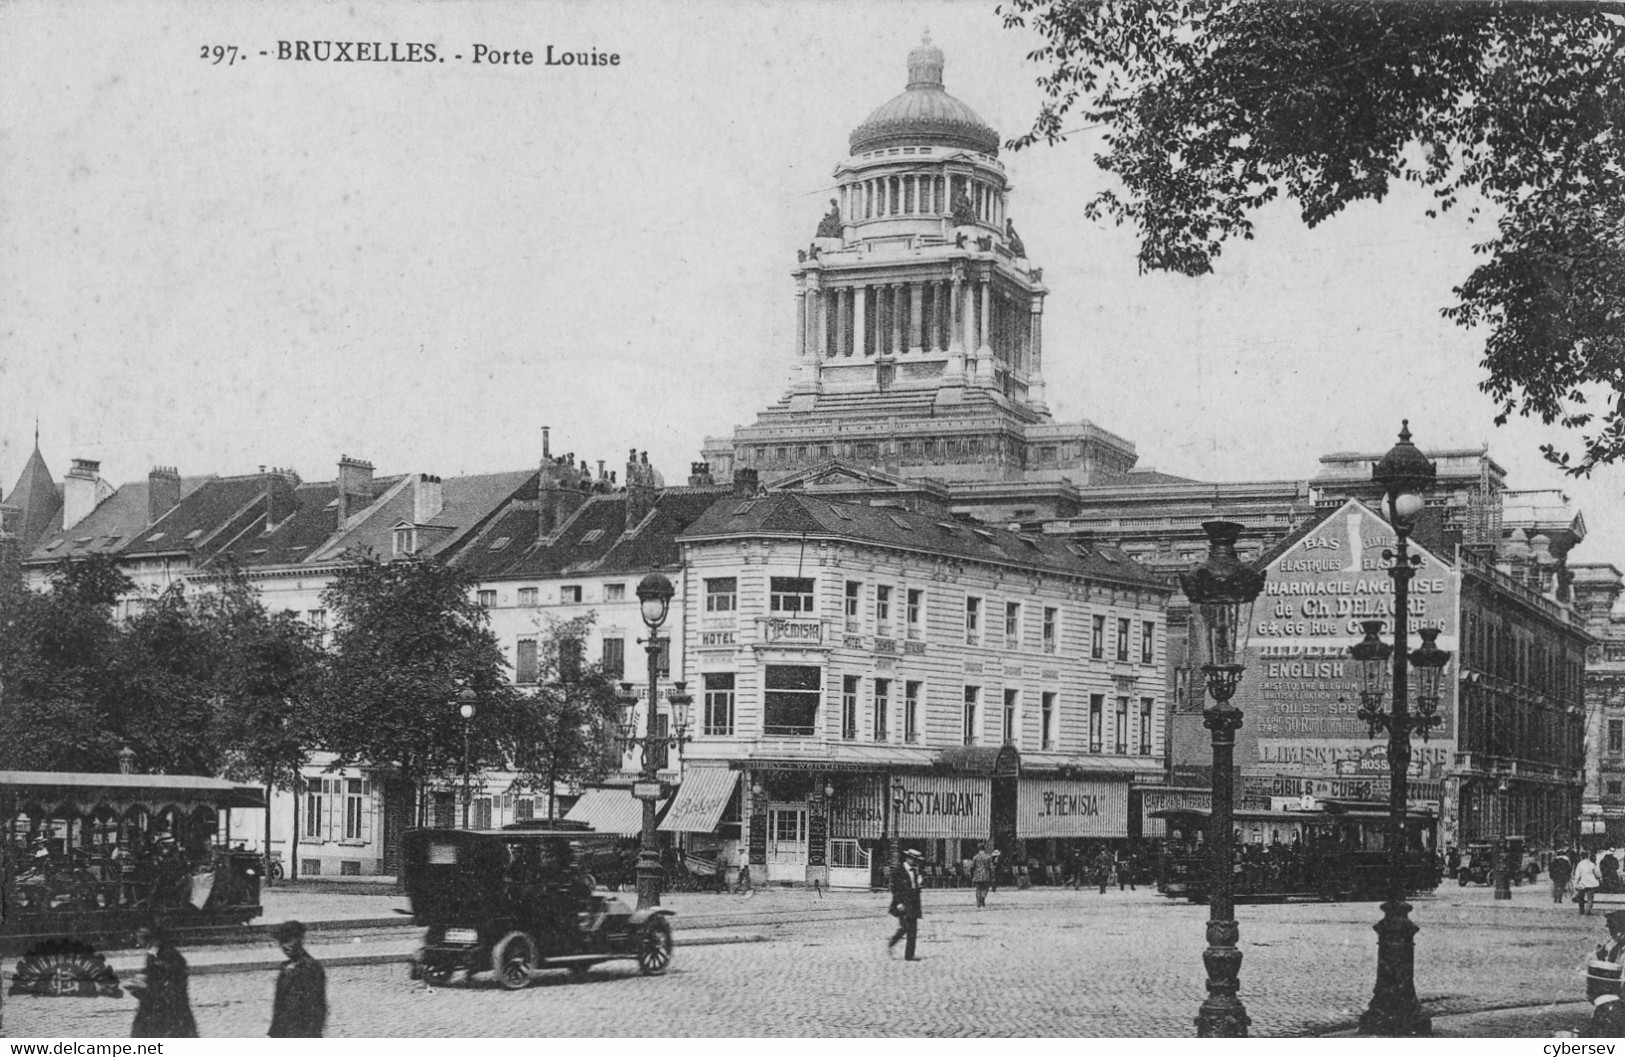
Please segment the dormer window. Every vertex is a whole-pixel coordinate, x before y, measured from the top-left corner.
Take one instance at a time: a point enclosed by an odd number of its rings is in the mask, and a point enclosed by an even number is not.
[[[416,528],[407,524],[396,527],[393,531],[393,554],[398,555],[410,555],[415,553],[417,548]]]

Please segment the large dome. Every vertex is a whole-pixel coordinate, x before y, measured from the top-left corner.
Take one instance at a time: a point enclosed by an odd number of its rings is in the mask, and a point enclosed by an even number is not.
[[[942,79],[944,60],[941,50],[930,44],[928,39],[908,57],[909,81],[905,91],[877,108],[850,135],[850,149],[854,155],[877,149],[897,146],[936,145],[962,148],[997,156],[1000,136],[968,106],[945,91]]]

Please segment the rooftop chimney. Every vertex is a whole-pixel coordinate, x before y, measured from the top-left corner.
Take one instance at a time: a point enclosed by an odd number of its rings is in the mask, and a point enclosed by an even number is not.
[[[688,482],[691,487],[707,486],[715,484],[708,462],[692,462]]]
[[[170,510],[177,506],[181,498],[181,481],[177,468],[170,466],[155,466],[149,471],[148,490],[148,525],[153,524]]]
[[[648,463],[646,451],[640,461],[636,448],[629,452],[626,470],[626,505],[625,530],[630,531],[636,528],[651,511],[656,499],[653,470]]]
[[[732,482],[733,494],[743,496],[753,496],[757,494],[758,488],[758,471],[754,468],[739,468],[734,471]]]
[[[75,457],[63,483],[63,528],[68,529],[77,524],[94,511],[98,501],[99,471],[99,461]]]
[[[551,457],[549,445],[549,427],[543,427],[543,452],[538,477],[538,518],[537,529],[538,539],[544,539],[552,535],[587,497],[580,483],[579,475],[575,469],[573,452],[558,458]]]
[[[427,524],[443,510],[443,487],[441,477],[425,474],[420,474],[415,477],[413,485],[413,523],[417,525]]]
[[[374,467],[370,462],[341,455],[338,466],[337,490],[338,494],[338,519],[341,524],[349,517],[355,515],[371,504]]]

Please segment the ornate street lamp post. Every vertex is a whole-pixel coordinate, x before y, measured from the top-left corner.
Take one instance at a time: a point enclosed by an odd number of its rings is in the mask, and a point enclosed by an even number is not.
[[[1434,481],[1436,469],[1411,442],[1407,421],[1402,426],[1398,442],[1373,469],[1373,480],[1383,487],[1385,513],[1396,534],[1396,550],[1382,552],[1394,585],[1393,646],[1380,642],[1381,621],[1361,622],[1366,636],[1349,651],[1361,670],[1361,708],[1357,715],[1368,723],[1373,738],[1384,729],[1388,734],[1387,753],[1390,773],[1388,842],[1389,858],[1388,887],[1383,919],[1374,928],[1378,935],[1378,967],[1372,1002],[1360,1018],[1361,1033],[1389,1036],[1423,1036],[1431,1033],[1431,1020],[1421,1009],[1414,982],[1414,937],[1419,927],[1409,920],[1407,844],[1405,826],[1411,731],[1419,731],[1425,740],[1441,719],[1437,713],[1443,668],[1451,655],[1436,646],[1437,628],[1422,629],[1423,646],[1407,654],[1409,622],[1408,584],[1423,559],[1409,553],[1408,539],[1416,518],[1426,505],[1420,493]],[[1409,712],[1410,665],[1417,669],[1417,714]],[[1391,661],[1392,711],[1381,709]]]
[[[645,733],[640,737],[636,735],[634,722],[630,713],[620,740],[625,747],[642,746],[640,777],[632,791],[642,802],[641,846],[636,866],[638,909],[659,907],[663,876],[655,828],[656,801],[663,791],[658,775],[658,766],[664,754],[659,749],[679,748],[688,741],[686,707],[693,698],[686,693],[686,682],[675,682],[667,696],[672,716],[672,733],[660,735],[657,728],[659,661],[662,641],[657,632],[666,620],[675,589],[668,578],[658,572],[645,575],[636,589],[642,616],[650,634],[646,640],[648,691]],[[631,682],[622,683],[622,701],[631,709],[637,705]]]
[[[470,813],[472,794],[471,782],[470,745],[471,722],[476,712],[475,705],[476,695],[472,689],[465,688],[458,695],[459,713],[463,720],[464,748],[462,765],[463,789],[462,829],[470,829]]]
[[[1230,704],[1245,669],[1243,661],[1253,604],[1263,588],[1265,573],[1242,564],[1234,549],[1242,528],[1238,523],[1217,520],[1204,523],[1211,547],[1207,560],[1190,573],[1181,574],[1181,586],[1192,607],[1189,640],[1193,654],[1199,654],[1211,705],[1202,712],[1212,740],[1212,808],[1208,838],[1210,862],[1210,916],[1206,931],[1207,947],[1203,954],[1208,992],[1195,1019],[1199,1037],[1245,1037],[1250,1020],[1238,995],[1241,954],[1232,892],[1234,753],[1236,731],[1242,726],[1243,712]]]
[[[1508,831],[1510,827],[1510,802],[1511,783],[1508,776],[1502,775],[1496,785],[1499,822],[1497,829],[1494,880],[1494,900],[1512,900],[1511,886],[1513,875],[1519,864],[1513,863],[1509,857]]]

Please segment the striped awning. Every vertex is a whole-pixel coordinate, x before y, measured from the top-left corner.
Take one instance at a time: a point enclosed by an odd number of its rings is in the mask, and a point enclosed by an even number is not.
[[[1112,781],[1023,778],[1018,786],[1016,835],[1021,838],[1075,837],[1116,838],[1127,836],[1128,781]]]
[[[597,788],[586,790],[565,816],[567,820],[588,823],[596,832],[627,836],[634,836],[642,832],[642,801],[632,796],[630,788]],[[669,801],[656,801],[656,815]]]
[[[991,835],[991,780],[985,777],[897,775],[893,780],[897,807],[897,834],[905,838],[953,838],[987,840]]]
[[[733,794],[740,772],[721,767],[700,768],[685,768],[682,783],[674,798],[670,809],[658,828],[663,831],[713,833]]]

